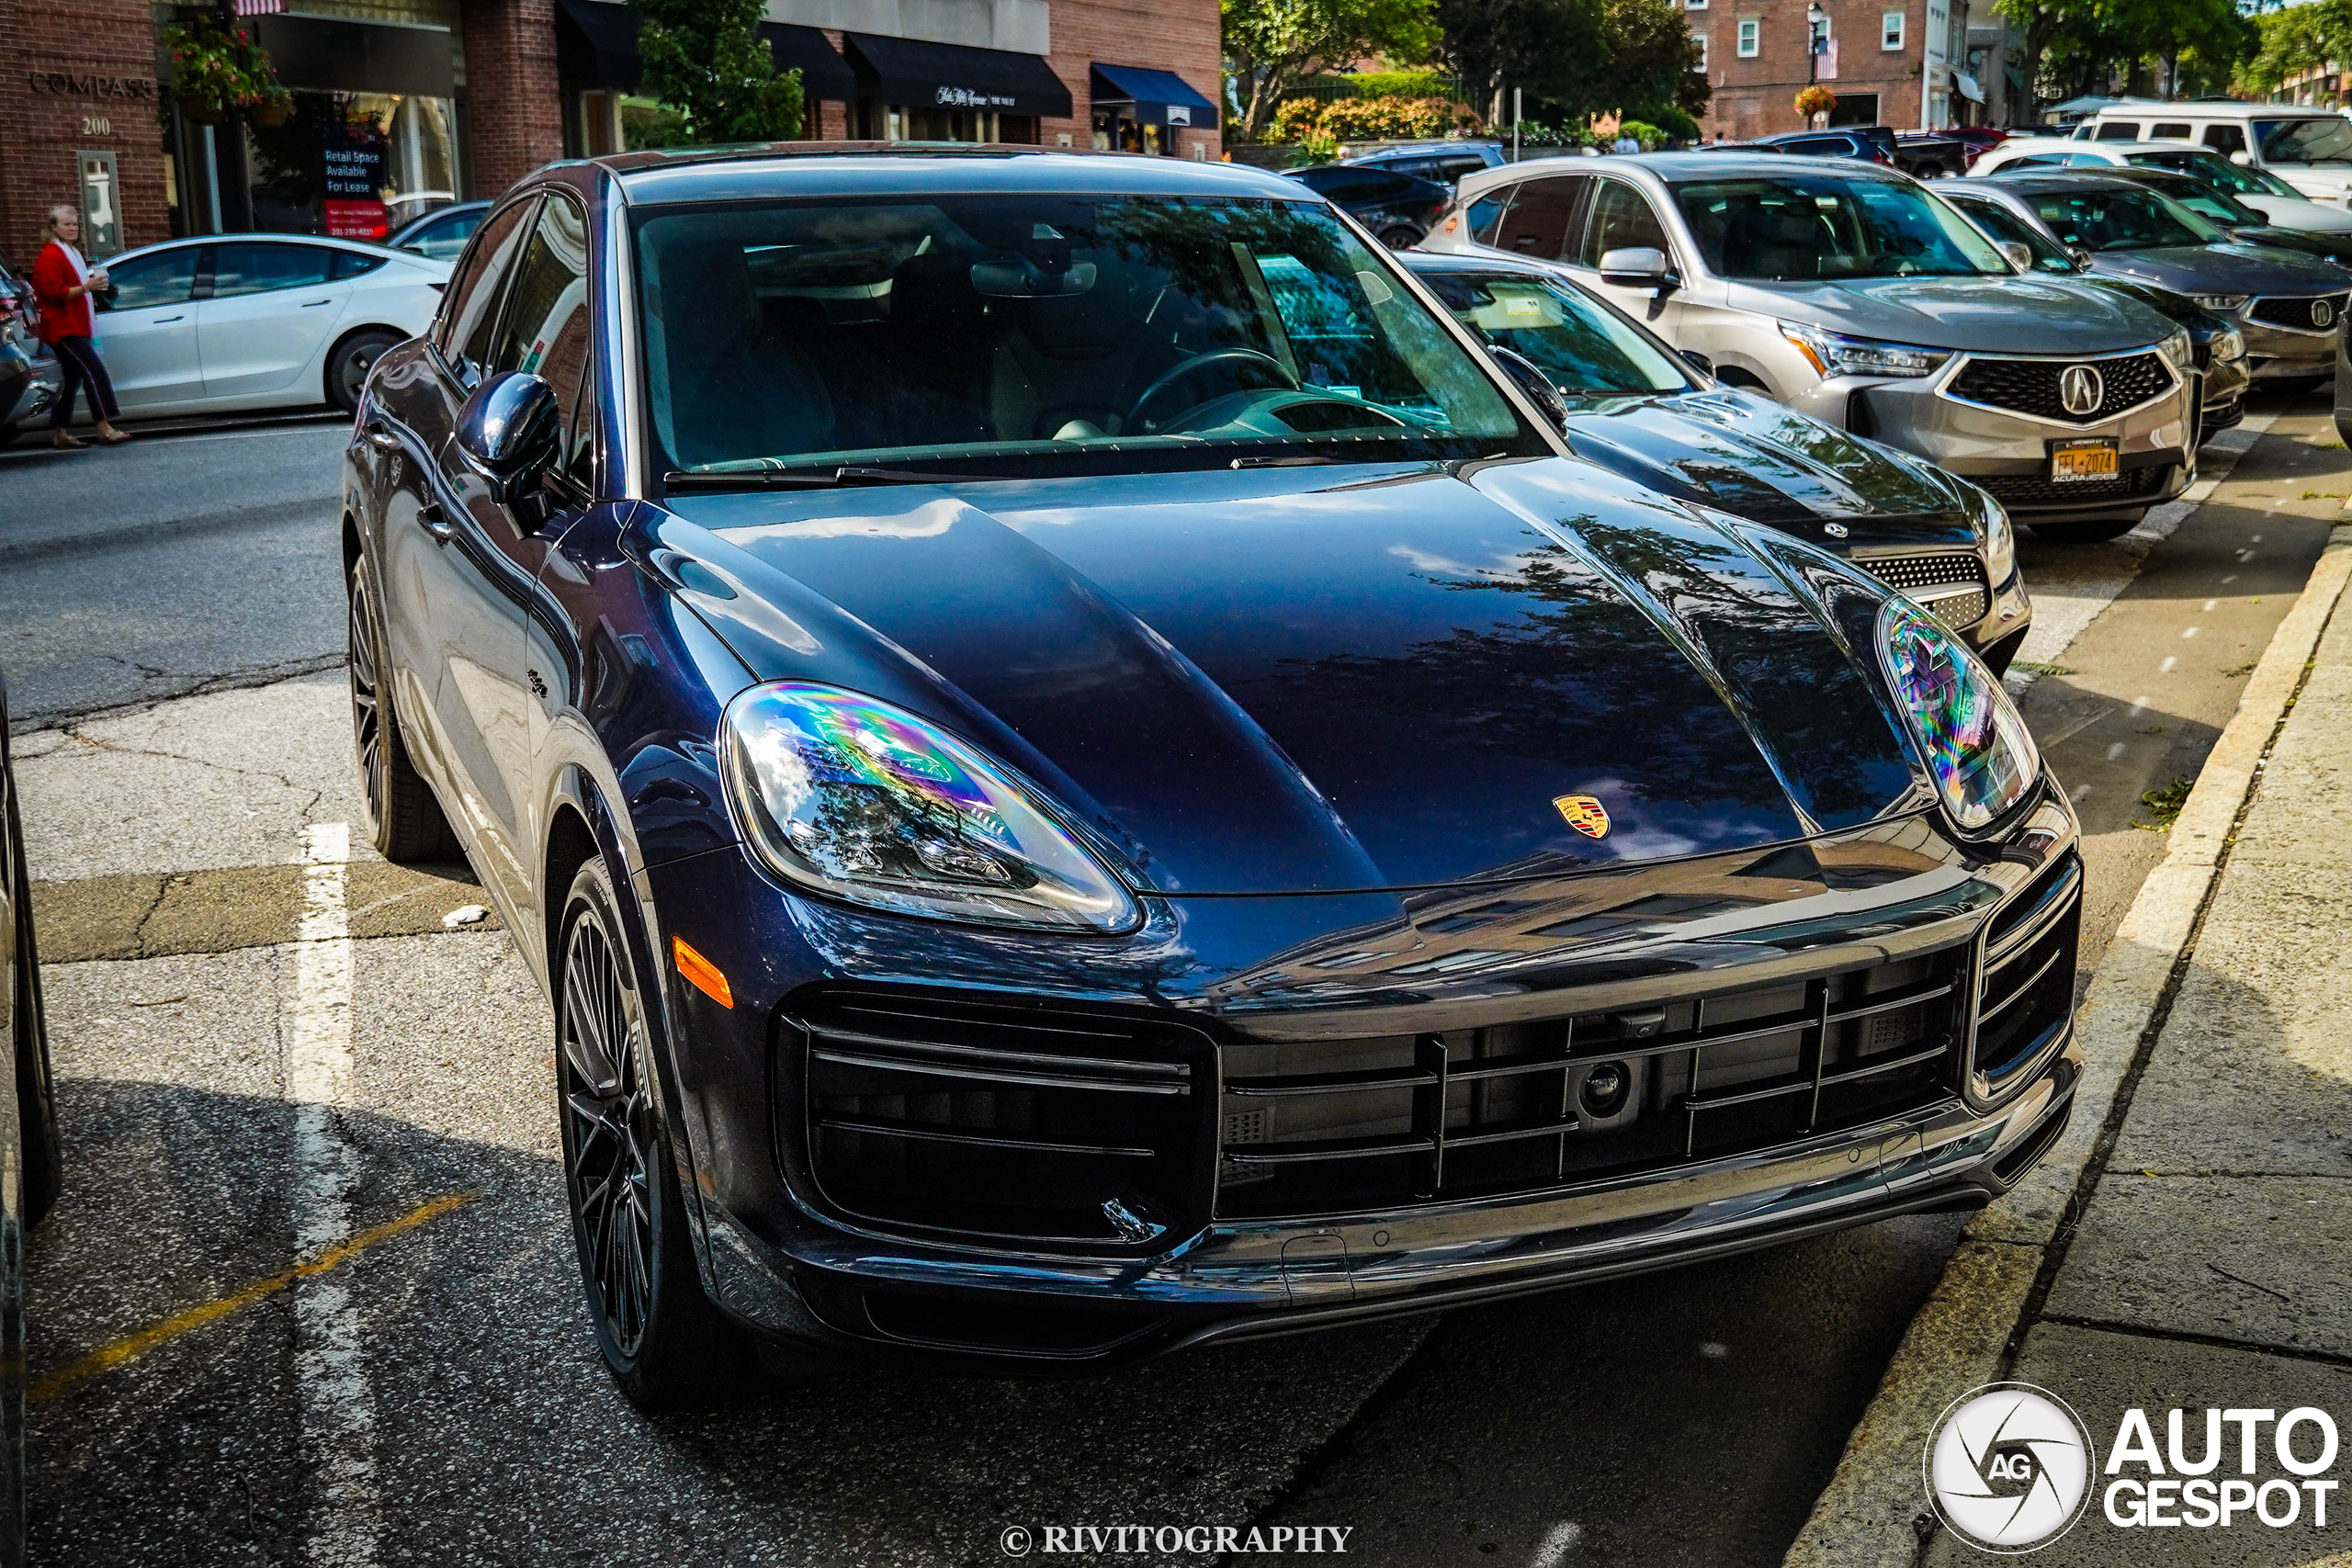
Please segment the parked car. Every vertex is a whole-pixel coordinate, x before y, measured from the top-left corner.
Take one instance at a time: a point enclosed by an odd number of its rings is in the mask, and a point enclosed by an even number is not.
[[[1896,134],[1895,165],[1917,178],[1929,179],[1965,173],[1976,151],[1956,135],[1945,132],[1914,131]]]
[[[2007,142],[1979,162],[1970,172],[1979,177],[2021,169],[2081,168],[2154,169],[2188,176],[2216,196],[2228,197],[2256,214],[2250,221],[2339,240],[2352,235],[2352,211],[2309,199],[2274,175],[2230,160],[2186,141],[2089,142],[2051,138]]]
[[[1431,251],[1506,251],[1549,261],[1631,312],[1678,348],[1704,355],[1717,377],[1926,458],[1990,491],[2018,522],[2062,539],[2111,538],[2189,482],[2195,408],[2193,347],[2187,333],[2138,302],[2021,276],[1987,239],[1927,188],[1895,172],[1849,161],[1773,157],[1743,151],[1530,163],[1464,178],[1457,203],[1426,242]]]
[[[1858,129],[1848,129],[1782,133],[1757,138],[1739,145],[1745,150],[1793,156],[1839,158],[1894,166],[1897,161],[1892,136],[1883,145]]]
[[[2084,253],[2092,271],[2144,282],[2181,293],[2238,324],[2245,339],[2253,378],[2313,386],[2332,374],[2352,277],[2332,262],[2237,242],[2191,210],[2132,177],[2069,171],[2006,175],[1985,185],[2006,188],[2059,243]]]
[[[346,459],[352,701],[373,843],[396,859],[465,848],[550,998],[566,1191],[594,1337],[623,1390],[655,1406],[740,1389],[754,1342],[1061,1371],[1716,1257],[1892,1213],[1973,1206],[2016,1183],[2064,1130],[2083,1065],[2071,1023],[2082,875],[2076,824],[1997,677],[1911,601],[1787,533],[1662,497],[1586,461],[1395,258],[1294,183],[1240,165],[905,148],[783,156],[722,150],[552,164],[507,194],[472,241],[433,333],[379,361]]]
[[[1950,178],[1937,184],[1937,191],[2026,268],[2040,277],[2070,278],[2085,286],[2122,293],[2181,325],[2191,335],[2199,386],[2198,444],[2243,422],[2245,394],[2251,382],[2245,335],[2236,321],[2199,305],[2192,297],[2128,276],[2094,270],[2093,258],[2063,244],[2041,223],[2030,203],[2002,181],[1972,182]]]
[[[2352,122],[2335,109],[2223,101],[2165,102],[2132,101],[2108,105],[2075,130],[2075,136],[2101,142],[2157,139],[2188,141],[2279,176],[2306,197],[2341,206],[2352,189]]]
[[[140,417],[330,403],[354,410],[368,370],[385,349],[424,330],[438,303],[451,264],[370,243],[255,233],[172,242],[129,251],[107,262],[113,290],[100,299],[96,325],[117,396],[126,415]]]
[[[2352,269],[2352,228],[2332,232],[2312,232],[2270,224],[2264,214],[2227,192],[2212,188],[2192,175],[2163,168],[2134,166],[2100,172],[2154,190],[2205,220],[2233,243],[2287,252]]]
[[[0,1013],[11,1046],[0,1058],[0,1167],[15,1178],[0,1181],[0,1562],[17,1568],[26,1561],[25,1253],[28,1235],[49,1214],[62,1189],[63,1166],[52,1084],[20,807],[10,756],[6,691],[0,688]]]
[[[1516,376],[1543,378],[1538,398],[1557,400],[1556,415],[1574,453],[1657,491],[1789,531],[1895,584],[1960,634],[1996,672],[2005,671],[2030,624],[2030,603],[2015,558],[2013,532],[2001,504],[1982,490],[1924,462],[1709,377],[1623,312],[1540,264],[1505,258],[1412,253],[1406,265]]]
[[[1288,178],[1304,185],[1349,212],[1391,249],[1403,250],[1419,243],[1449,199],[1448,186],[1428,178],[1346,164],[1332,164],[1287,172]]]
[[[12,444],[24,431],[49,416],[60,381],[54,358],[43,358],[43,348],[29,329],[37,309],[29,282],[0,260],[0,447]]]
[[[392,232],[385,243],[389,247],[408,251],[437,260],[453,262],[492,205],[487,199],[447,203],[413,219]]]
[[[1971,168],[1984,152],[2000,145],[2012,135],[2012,131],[1992,127],[1959,127],[1950,129],[1943,133],[1962,142],[1967,150],[1966,157]]]
[[[1342,166],[1372,168],[1404,175],[1451,187],[1464,175],[1479,169],[1499,166],[1507,161],[1502,147],[1495,141],[1463,139],[1448,139],[1430,141],[1391,145],[1355,153],[1339,161]]]

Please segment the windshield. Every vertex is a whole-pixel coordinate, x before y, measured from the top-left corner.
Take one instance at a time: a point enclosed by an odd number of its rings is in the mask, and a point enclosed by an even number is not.
[[[2246,225],[2260,226],[2267,222],[2264,215],[2238,202],[2234,197],[2184,177],[2152,182],[2151,186],[2182,206],[2223,228]]]
[[[1906,276],[2010,276],[2007,264],[1989,242],[1943,202],[1907,182],[1826,174],[1815,176],[1792,175],[1679,184],[1675,197],[1710,270],[1725,278],[1765,281]]]
[[[1996,242],[2025,245],[2031,254],[2031,270],[2064,275],[2075,274],[2081,269],[2066,250],[2025,219],[1996,201],[1954,196],[1952,204]]]
[[[2131,164],[2180,172],[2212,188],[2236,196],[2252,195],[2299,196],[2293,187],[2278,177],[2251,167],[2239,165],[2212,152],[2198,149],[2178,149],[2130,153],[2128,159]]]
[[[1319,204],[1024,194],[655,210],[637,226],[650,423],[673,468],[690,472],[938,463],[957,470],[1008,477],[1234,464],[1249,457],[1334,454],[1367,460],[1547,453],[1476,357]]]
[[[2352,121],[2333,115],[2325,118],[2254,121],[2255,138],[2265,164],[2352,164]]]
[[[2194,212],[2157,192],[2143,187],[2120,188],[2100,187],[2038,192],[2026,197],[2041,220],[2064,243],[2093,251],[2129,251],[2209,244],[2225,238],[2221,231]]]
[[[1565,284],[1513,274],[1469,275],[1436,272],[1420,274],[1421,280],[1476,334],[1489,344],[1519,353],[1538,366],[1559,390],[1570,396],[1641,395],[1684,391],[1693,385],[1674,355],[1611,311]]]

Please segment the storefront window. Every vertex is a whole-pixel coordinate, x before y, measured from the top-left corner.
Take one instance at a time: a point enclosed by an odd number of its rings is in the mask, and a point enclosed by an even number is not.
[[[247,128],[254,227],[265,231],[322,233],[343,238],[381,240],[394,228],[458,197],[455,107],[449,98],[392,94],[296,91],[294,113],[281,126]]]
[[[1159,124],[1138,122],[1130,105],[1097,106],[1093,111],[1093,145],[1096,151],[1118,151],[1159,154],[1171,150],[1170,145],[1163,142],[1163,130]]]

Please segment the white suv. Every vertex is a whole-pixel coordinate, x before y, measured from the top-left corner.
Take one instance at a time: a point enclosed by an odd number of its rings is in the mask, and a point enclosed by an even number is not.
[[[2075,139],[2102,141],[2177,139],[2190,141],[2254,167],[2270,170],[2312,199],[2344,206],[2352,188],[2352,119],[2333,109],[2229,101],[2166,102],[2151,101],[2111,104],[2075,129]]]

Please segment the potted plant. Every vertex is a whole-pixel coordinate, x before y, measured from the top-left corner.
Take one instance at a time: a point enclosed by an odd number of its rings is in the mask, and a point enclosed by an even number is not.
[[[1794,108],[1811,125],[1815,116],[1826,116],[1835,107],[1837,100],[1834,92],[1827,87],[1815,84],[1801,89],[1795,96]]]
[[[282,125],[291,113],[292,95],[277,81],[270,57],[243,28],[232,30],[209,22],[167,26],[159,36],[170,61],[169,96],[187,118],[198,123],[218,123],[235,112],[246,113],[259,125]]]

